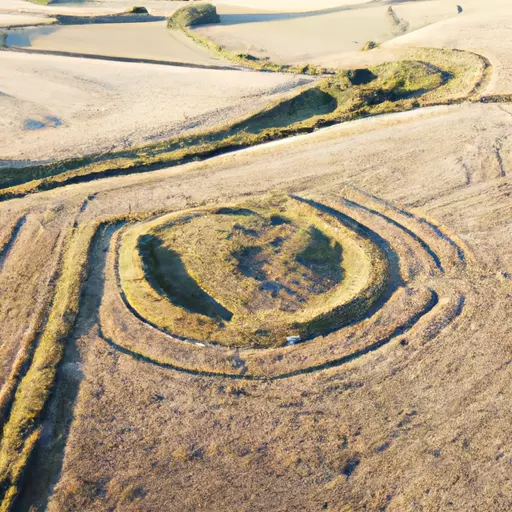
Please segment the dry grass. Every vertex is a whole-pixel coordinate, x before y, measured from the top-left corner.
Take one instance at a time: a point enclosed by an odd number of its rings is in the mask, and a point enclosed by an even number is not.
[[[34,317],[32,325],[25,331],[24,335],[20,341],[15,359],[11,366],[10,371],[3,383],[0,393],[0,429],[7,423],[11,409],[15,399],[15,395],[20,382],[24,377],[30,365],[38,340],[40,333],[44,328],[54,291],[54,285],[57,280],[60,269],[60,258],[60,254],[51,273],[46,298],[42,301],[42,305],[32,312]],[[59,242],[59,246],[63,246],[64,236]],[[6,356],[6,365],[10,362]]]
[[[508,510],[512,493],[508,474],[510,443],[510,307],[512,259],[510,255],[510,113],[506,103],[432,109],[408,115],[364,120],[202,164],[149,175],[80,183],[110,173],[148,170],[300,133],[346,120],[421,106],[477,100],[492,70],[484,58],[461,52],[418,50],[410,60],[321,78],[314,86],[245,120],[199,136],[100,157],[28,169],[24,179],[5,192],[0,214],[6,227],[0,254],[18,275],[12,282],[1,277],[5,302],[13,299],[13,308],[4,307],[3,327],[22,320],[21,299],[39,317],[36,300],[45,294],[28,283],[35,266],[50,275],[57,254],[57,272],[50,310],[36,347],[32,337],[26,359],[31,366],[8,381],[9,405],[0,445],[0,510],[96,511],[115,510],[202,510],[390,510]],[[10,201],[15,196],[75,181],[76,185]],[[18,239],[11,228],[27,213],[29,229]],[[282,346],[286,333],[315,339],[292,346]],[[28,254],[33,266],[13,263],[20,251]],[[76,353],[66,359],[63,355],[71,343]],[[189,343],[173,333],[205,342]],[[355,297],[357,308],[342,309]],[[64,253],[58,251],[61,230]],[[270,334],[256,332],[263,324]]]
[[[2,340],[0,347],[0,381],[1,385],[0,398],[0,425],[5,425],[17,386],[27,371],[41,331],[44,326],[53,298],[56,277],[59,273],[63,248],[73,216],[74,205],[71,201],[69,208],[40,215],[31,213],[21,217],[13,226],[7,247],[2,256],[1,266],[2,270],[1,281],[3,300],[0,306],[0,315],[3,319]],[[33,254],[26,248],[38,243],[39,251]],[[16,311],[16,316],[12,315],[12,310]]]
[[[13,402],[9,412],[8,420],[4,422],[0,450],[0,493],[2,497],[2,511],[9,511],[19,491],[19,483],[22,478],[27,461],[41,432],[40,420],[53,387],[57,368],[61,360],[63,348],[77,315],[82,284],[86,277],[89,248],[101,222],[95,222],[82,225],[75,229],[67,242],[62,260],[62,267],[59,273],[50,312],[34,353],[28,370],[17,387]]]
[[[405,162],[414,162],[411,141],[389,153],[384,166],[381,148],[365,167],[358,164],[390,132],[372,133],[349,140],[338,129],[314,137],[330,137],[330,146],[321,146],[307,160],[297,142],[272,149],[288,162],[279,173],[274,166],[260,178],[249,171],[261,157],[261,150],[212,163],[211,173],[180,173],[107,183],[78,219],[78,229],[84,236],[69,246],[46,334],[52,350],[37,349],[34,365],[21,384],[2,445],[2,457],[8,456],[4,503],[9,504],[15,496],[34,442],[56,412],[46,406],[49,389],[55,384],[51,377],[63,341],[58,337],[77,310],[61,301],[77,302],[76,282],[81,280],[90,297],[99,298],[100,310],[92,315],[93,330],[76,327],[86,353],[80,360],[87,378],[82,381],[67,446],[64,466],[48,510],[100,510],[121,505],[127,509],[161,510],[170,500],[186,511],[190,503],[190,478],[194,485],[193,507],[207,502],[217,509],[233,510],[246,490],[224,485],[237,475],[258,482],[252,504],[256,510],[270,507],[269,494],[276,485],[280,493],[271,497],[290,510],[296,496],[278,475],[284,475],[300,493],[296,500],[311,509],[342,502],[371,509],[385,504],[378,492],[396,483],[395,501],[409,504],[419,494],[399,475],[405,462],[417,472],[426,471],[431,485],[437,469],[420,463],[429,430],[445,417],[437,408],[449,408],[474,442],[478,443],[478,421],[456,415],[466,406],[467,395],[452,387],[456,364],[472,365],[470,354],[478,359],[485,344],[463,330],[454,338],[460,327],[476,321],[484,336],[489,304],[483,295],[492,282],[494,297],[506,294],[493,269],[470,264],[467,250],[451,232],[462,230],[466,220],[455,218],[461,203],[479,205],[473,216],[479,234],[493,216],[481,214],[482,205],[498,203],[498,215],[502,217],[506,198],[494,179],[453,192],[454,170],[438,169],[456,147],[437,154],[439,142],[428,147],[437,160],[428,169],[410,167],[400,176]],[[159,217],[151,227],[147,217],[175,210],[175,219],[190,211],[219,211],[219,204],[232,204],[259,209],[265,202],[242,200],[243,194],[265,187],[270,190],[290,173],[287,189],[296,189],[298,173],[313,173],[316,181],[306,187],[322,186],[331,192],[311,193],[318,216],[328,207],[370,229],[383,240],[387,258],[397,267],[393,274],[406,282],[369,318],[306,344],[272,349],[235,351],[187,344],[154,330],[113,299],[119,292],[113,267],[105,267],[105,288],[79,275],[90,250],[91,220],[104,218],[105,212],[144,212],[125,233],[155,228],[154,234],[171,241],[171,231],[156,232],[165,218]],[[423,197],[425,174],[431,177],[430,189],[440,185],[452,195],[438,194],[427,214],[382,201],[376,191],[404,191],[413,198]],[[178,248],[192,258],[194,247],[207,266],[214,262],[209,245],[198,247],[216,222],[177,235]],[[318,258],[316,246],[330,252],[334,244],[308,246],[308,231],[291,251],[314,263]],[[236,221],[242,228],[221,221],[222,229],[261,230],[264,242],[267,227],[242,216]],[[445,377],[437,383],[451,400],[441,404],[432,390],[432,364]],[[452,428],[428,444],[432,452],[454,446]],[[338,186],[347,176],[360,187],[372,182],[374,195]],[[210,236],[220,255],[231,247],[221,233]],[[19,208],[29,201],[62,201],[58,194],[52,193],[20,200]],[[67,198],[86,193],[98,184],[67,188]],[[381,467],[386,456],[391,469],[376,480],[367,478]],[[47,434],[52,441],[40,445],[43,458],[54,445],[51,429]],[[285,273],[284,260],[277,259],[269,272]],[[454,136],[473,124],[452,122]],[[400,137],[419,129],[402,121]],[[88,262],[100,277],[103,271],[97,256]],[[469,372],[458,376],[479,387],[479,380]],[[240,238],[242,249],[253,244],[248,233]],[[474,240],[481,260],[488,247]],[[220,287],[222,263],[217,262],[216,288]],[[451,229],[430,221],[429,217],[444,219]],[[377,494],[370,499],[363,493],[369,484]],[[76,380],[73,368],[65,368],[62,373]],[[28,487],[23,496],[29,501],[36,498]],[[492,364],[499,351],[491,350],[487,362]],[[194,201],[210,202],[200,210],[195,209]],[[439,496],[428,496],[434,504],[444,503]],[[447,183],[439,180],[440,171],[450,177]],[[40,466],[36,457],[32,467],[36,475]],[[297,223],[312,221],[303,213]],[[396,81],[392,71],[384,83]],[[317,482],[320,474],[330,487]],[[373,122],[386,128],[384,119]],[[280,166],[283,160],[264,164]],[[330,239],[341,234],[329,231]],[[345,79],[361,80],[356,74]],[[191,247],[182,247],[187,237]],[[115,256],[115,245],[107,256]],[[227,478],[213,478],[221,472]],[[306,171],[299,162],[308,162]]]
[[[328,217],[319,216],[311,207],[286,198],[271,198],[260,202],[243,204],[227,209],[191,212],[178,217],[164,218],[128,231],[124,237],[120,252],[120,278],[128,302],[142,316],[161,329],[183,337],[230,346],[248,346],[263,347],[284,345],[288,336],[298,336],[303,340],[318,336],[360,319],[381,296],[387,285],[388,270],[385,256],[375,244]]]
[[[4,426],[0,448],[0,489],[3,496],[2,510],[9,510],[15,497],[19,491],[18,484],[23,475],[23,469],[32,447],[40,432],[39,419],[52,389],[56,371],[62,355],[63,346],[77,312],[81,283],[85,277],[88,248],[98,226],[90,225],[80,228],[71,241],[64,257],[63,268],[56,289],[51,312],[35,353],[30,368],[18,387],[8,421]]]
[[[485,80],[485,61],[472,53],[440,50],[413,50],[410,59],[372,67],[359,74],[368,78],[353,80],[353,72],[341,71],[335,75],[324,78],[315,85],[306,87],[289,100],[283,100],[241,121],[190,137],[177,138],[144,147],[52,163],[13,169],[3,169],[0,181],[0,201],[76,182],[81,182],[102,177],[148,171],[208,158],[220,154],[303,133],[310,133],[319,128],[368,116],[409,110],[423,106],[459,102],[477,95]]]
[[[87,277],[91,245],[101,226],[122,222],[143,220],[145,215],[128,215],[109,217],[76,225],[76,221],[67,236],[62,238],[64,244],[60,264],[55,270],[53,296],[51,306],[47,318],[42,309],[36,328],[32,330],[21,348],[20,353],[11,373],[10,378],[2,392],[0,405],[2,414],[8,411],[8,416],[2,418],[2,437],[0,443],[0,480],[1,512],[10,510],[19,492],[19,484],[24,475],[27,463],[41,432],[41,424],[42,416],[53,388],[57,370],[62,358],[65,344],[74,325],[78,311],[82,286]]]

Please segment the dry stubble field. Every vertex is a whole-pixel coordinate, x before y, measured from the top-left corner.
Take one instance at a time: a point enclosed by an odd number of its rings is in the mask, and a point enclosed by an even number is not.
[[[165,31],[153,37],[147,29],[167,31],[162,22],[125,24],[66,25],[33,40],[32,51],[0,50],[0,58],[13,72],[0,75],[0,107],[6,127],[1,136],[0,201],[0,423],[0,509],[24,511],[162,510],[503,511],[512,509],[511,377],[512,211],[512,115],[506,2],[469,0],[459,15],[451,2],[397,2],[395,14],[427,21],[390,35],[387,2],[344,6],[325,0],[312,15],[300,0],[283,0],[283,7],[241,0],[218,5],[222,24],[191,31],[199,46],[179,31],[171,33],[168,63],[132,63],[103,57],[130,58],[132,48],[106,47],[93,59],[83,55],[101,31],[145,33],[139,52],[165,60]],[[300,21],[302,40],[316,66],[359,69],[324,75],[249,70],[269,62],[232,56],[251,51],[251,40],[269,41],[264,53],[278,63],[303,64],[304,48],[282,43],[295,35]],[[64,4],[45,7],[11,0],[2,17],[112,14],[128,7],[112,0],[101,5]],[[321,22],[351,25],[369,9],[376,25],[363,28],[382,46],[365,53],[348,46]],[[180,2],[151,2],[157,16],[170,15]],[[180,106],[189,107],[195,123],[172,116]],[[137,84],[126,83],[134,73],[148,84],[137,98]],[[67,56],[43,53],[69,44]],[[286,344],[286,335],[300,335],[301,343]]]

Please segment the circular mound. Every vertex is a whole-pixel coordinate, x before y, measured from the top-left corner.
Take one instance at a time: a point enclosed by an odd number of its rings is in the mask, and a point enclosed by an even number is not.
[[[314,208],[304,200],[280,197],[246,203],[240,206],[196,210],[169,215],[136,225],[127,230],[122,240],[119,257],[119,276],[126,300],[141,317],[161,330],[185,339],[234,347],[277,347],[298,340],[311,339],[362,319],[387,288],[389,273],[388,261],[383,251],[372,239],[343,219]]]

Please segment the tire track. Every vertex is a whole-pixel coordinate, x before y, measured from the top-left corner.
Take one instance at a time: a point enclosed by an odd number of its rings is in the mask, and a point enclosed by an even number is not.
[[[389,208],[399,214],[407,218],[409,218],[419,223],[424,225],[433,231],[437,236],[445,241],[455,249],[458,258],[461,263],[465,265],[467,264],[466,250],[457,242],[450,237],[450,236],[443,232],[441,228],[432,222],[411,212],[404,210],[385,200],[363,190],[355,186],[349,186],[353,189],[363,195]]]
[[[348,206],[354,208],[364,211],[380,218],[399,229],[418,243],[429,256],[438,270],[443,274],[446,273],[439,257],[433,249],[419,236],[411,230],[393,219],[373,209],[348,199],[342,199],[342,202]]]
[[[25,223],[27,218],[27,214],[24,214],[18,219],[12,228],[8,238],[4,245],[0,249],[0,271],[2,270],[6,262],[13,247],[16,242]]]
[[[497,139],[493,147],[499,170],[499,177],[504,178],[508,175],[507,174],[504,163],[503,158],[501,153],[503,145],[503,140],[499,138],[500,139]]]
[[[63,229],[56,241],[54,246],[57,253],[54,264],[46,285],[52,292],[46,300],[42,299],[36,304],[35,319],[31,326],[29,333],[23,338],[18,354],[8,377],[0,391],[0,430],[8,420],[18,386],[29,370],[35,350],[36,350],[50,315],[53,302],[53,293],[62,270],[62,261],[65,250],[66,242],[71,238],[71,232],[66,229]],[[84,201],[78,208],[74,222],[69,225],[75,226],[78,217],[85,203]],[[26,221],[26,215],[21,220]]]
[[[82,377],[80,372],[73,373],[66,369],[77,367],[81,361],[77,343],[80,337],[94,329],[98,321],[96,314],[100,306],[102,294],[102,273],[105,269],[105,262],[110,239],[119,226],[101,224],[89,248],[89,260],[86,284],[83,283],[78,312],[74,326],[68,338],[57,374],[52,397],[49,401],[42,420],[43,428],[40,442],[33,455],[33,462],[29,464],[23,491],[16,503],[15,510],[27,510],[34,506],[39,510],[46,510],[49,498],[61,475],[64,454],[73,417],[73,412]],[[77,216],[87,207],[88,198],[82,205]]]
[[[310,374],[342,366],[379,349],[390,342],[394,339],[410,331],[418,322],[423,317],[432,311],[439,304],[439,295],[433,290],[431,290],[431,297],[425,307],[403,324],[395,328],[391,334],[356,352],[328,362],[297,370],[291,372],[278,374],[273,376],[263,376],[235,374],[229,374],[218,372],[210,372],[192,369],[158,361],[142,354],[130,350],[116,343],[112,340],[104,336],[101,329],[99,331],[101,339],[108,345],[115,350],[131,357],[135,359],[152,365],[190,375],[205,377],[211,377],[235,380],[258,381],[276,381]]]

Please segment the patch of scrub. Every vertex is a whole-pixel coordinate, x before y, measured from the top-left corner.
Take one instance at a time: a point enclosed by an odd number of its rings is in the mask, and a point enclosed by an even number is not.
[[[257,133],[263,130],[271,128],[279,128],[284,127],[307,120],[315,116],[324,115],[334,112],[337,107],[337,102],[335,98],[329,94],[317,88],[312,88],[303,92],[288,100],[281,102],[278,105],[252,117],[249,122],[243,122],[233,126],[231,133],[238,133],[244,131],[251,133]]]
[[[181,8],[174,12],[168,21],[168,27],[172,28],[175,27],[186,27],[198,25],[212,24],[220,22],[220,18],[214,5],[205,3],[195,3],[197,4],[188,5]]]
[[[394,10],[392,6],[389,6],[387,10],[387,17],[391,26],[391,31],[394,36],[398,36],[406,33],[409,28],[409,23],[404,19],[399,17]]]

